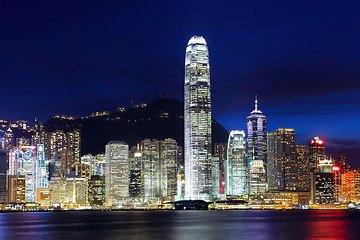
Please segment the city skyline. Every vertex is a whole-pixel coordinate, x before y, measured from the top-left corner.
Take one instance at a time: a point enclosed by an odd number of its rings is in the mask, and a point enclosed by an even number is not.
[[[37,116],[43,122],[58,113],[70,115],[86,115],[93,111],[110,110],[135,103],[147,102],[157,97],[159,93],[164,95],[168,93],[176,99],[183,99],[182,85],[183,79],[183,49],[187,40],[193,35],[204,35],[211,49],[213,97],[213,117],[229,131],[236,129],[245,129],[245,119],[252,107],[252,97],[258,93],[262,109],[268,117],[268,130],[273,131],[279,127],[294,128],[296,135],[295,143],[306,144],[316,135],[326,140],[329,154],[336,158],[343,151],[354,165],[359,165],[360,144],[359,111],[360,106],[358,58],[360,34],[353,30],[359,27],[359,17],[356,10],[357,3],[319,3],[303,2],[299,5],[285,2],[257,4],[228,2],[218,6],[212,2],[207,4],[193,3],[194,11],[179,3],[173,8],[163,2],[157,9],[145,3],[138,9],[136,4],[128,3],[119,5],[114,2],[108,5],[103,3],[95,4],[88,2],[85,9],[81,3],[54,6],[50,3],[35,4],[23,3],[6,3],[1,17],[5,25],[0,29],[4,37],[0,41],[4,48],[0,60],[2,64],[0,78],[4,87],[0,100],[4,103],[1,108],[1,118],[11,120],[23,119],[31,121]],[[199,6],[210,14],[196,12]],[[20,97],[12,95],[14,87]],[[134,22],[126,27],[123,22]],[[136,12],[137,20],[132,16]]]

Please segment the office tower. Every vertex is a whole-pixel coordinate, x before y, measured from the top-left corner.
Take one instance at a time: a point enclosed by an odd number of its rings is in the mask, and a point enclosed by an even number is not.
[[[326,204],[333,203],[335,199],[334,194],[334,177],[333,179],[334,174],[332,173],[314,172],[315,178],[315,190],[316,188],[315,196],[315,203],[322,204]]]
[[[175,196],[177,193],[177,170],[178,166],[177,164],[178,160],[177,159],[178,155],[177,150],[178,148],[176,140],[169,138],[161,141],[161,165],[160,169],[161,187],[161,196],[165,197],[166,196]]]
[[[45,158],[44,144],[37,144],[37,148],[36,167],[36,188],[48,188],[49,171],[49,167],[48,162]]]
[[[40,204],[42,206],[52,206],[52,189],[48,188],[37,188],[36,191],[36,203]]]
[[[111,206],[116,206],[120,204],[125,202],[129,196],[129,147],[125,142],[121,141],[110,141],[106,146],[105,155],[106,153],[106,172],[105,176],[106,190],[106,205]]]
[[[212,199],[211,160],[211,108],[210,85],[210,78],[209,55],[207,45],[205,39],[200,36],[193,36],[189,41],[186,49],[185,64],[185,88],[184,115],[185,119],[184,123],[185,135],[185,198],[193,200],[204,200],[208,201]]]
[[[141,158],[144,180],[144,202],[153,202],[157,201],[157,198],[161,196],[160,189],[160,168],[161,164],[160,159],[160,142],[156,140],[145,139],[141,142],[140,146],[141,152]]]
[[[98,154],[94,156],[92,154],[88,154],[81,157],[81,164],[84,164],[89,166],[90,176],[93,175],[98,175],[103,176],[104,174],[104,166],[106,159],[105,154]]]
[[[296,177],[295,154],[296,150],[295,143],[295,133],[294,129],[288,128],[280,128],[276,130],[267,134],[267,167],[268,189],[271,191],[291,191],[296,190]]]
[[[5,203],[7,200],[7,187],[6,189],[7,183],[7,175],[8,165],[7,160],[8,158],[7,151],[3,149],[1,149],[0,152],[0,203]]]
[[[230,132],[228,140],[227,159],[225,162],[226,189],[225,193],[232,196],[237,195],[239,196],[248,194],[248,167],[246,149],[246,140],[244,131],[234,130]]]
[[[221,158],[213,156],[212,159],[212,195],[215,196],[219,195],[220,193],[220,168],[219,170],[220,163],[220,159]]]
[[[309,147],[305,145],[296,145],[296,190],[299,191],[310,191],[310,183],[309,178],[310,174],[309,157]]]
[[[351,171],[351,167],[350,166],[347,162],[347,158],[345,154],[343,153],[342,152],[339,158],[339,164],[340,170],[342,174],[347,172]]]
[[[20,148],[14,148],[10,151],[9,158],[9,175],[21,175],[25,176],[25,202],[35,202],[36,198],[36,173],[37,155],[36,146],[23,146]]]
[[[314,137],[316,138],[312,139],[309,145],[310,151],[310,162],[309,160],[310,166],[310,172],[314,172],[317,171],[320,164],[320,162],[324,162],[326,158],[325,151],[325,144],[323,140],[318,137]]]
[[[64,177],[52,177],[50,181],[49,179],[49,188],[52,189],[52,204],[56,206],[57,205],[63,204],[66,203],[66,178]]]
[[[66,178],[65,193],[65,203],[76,204],[86,204],[88,199],[88,191],[87,187],[88,187],[86,178]]]
[[[104,204],[105,200],[105,177],[103,176],[97,175],[93,175],[92,174],[91,179],[88,180],[88,201],[91,206],[101,206]]]
[[[332,168],[334,175],[334,201],[336,202],[340,202],[341,196],[341,176],[340,167],[338,166],[333,166]]]
[[[15,143],[14,135],[10,127],[9,127],[5,133],[3,138],[2,141],[2,148],[9,151],[14,145]]]
[[[59,152],[55,152],[55,153],[51,158],[49,162],[49,177],[50,179],[55,178],[62,177],[62,162],[60,157],[58,153]]]
[[[341,174],[341,201],[347,203],[356,201],[355,196],[355,175],[353,171],[351,171]]]
[[[248,163],[250,170],[250,176],[249,192],[251,195],[255,195],[263,193],[266,191],[266,172],[265,168],[266,160],[266,151],[267,147],[266,132],[266,117],[258,108],[258,101],[256,96],[255,101],[255,108],[247,118],[247,149]]]
[[[335,198],[334,194],[335,190],[334,185],[334,174],[332,171],[333,161],[330,157],[326,157],[325,152],[325,142],[318,137],[313,138],[309,144],[310,150],[309,162],[310,164],[310,203],[319,203],[321,204],[334,202]]]
[[[25,182],[26,180],[24,175],[9,175],[8,178],[8,202],[11,203],[25,203],[26,197],[26,189]]]
[[[131,148],[130,159],[129,158],[130,163],[129,165],[130,173],[129,194],[130,198],[134,199],[138,201],[143,199],[143,188],[144,180],[143,182],[142,162],[140,146],[141,145],[137,144],[138,145]]]
[[[214,151],[213,156],[218,157],[219,157],[219,174],[220,194],[225,194],[226,181],[225,178],[225,162],[227,158],[227,143],[215,143]]]

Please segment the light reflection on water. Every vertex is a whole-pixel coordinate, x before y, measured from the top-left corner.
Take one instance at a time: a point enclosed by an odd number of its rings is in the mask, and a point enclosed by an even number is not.
[[[101,239],[105,240],[120,239],[193,239],[197,240],[206,239],[287,239],[293,240],[300,239],[357,239],[360,233],[360,227],[357,226],[360,219],[360,212],[351,212],[338,210],[330,211],[262,211],[151,211],[139,212],[135,211],[123,212],[60,212],[38,213],[34,212],[0,213],[0,239],[38,239],[42,240],[69,239],[83,240],[88,239]]]

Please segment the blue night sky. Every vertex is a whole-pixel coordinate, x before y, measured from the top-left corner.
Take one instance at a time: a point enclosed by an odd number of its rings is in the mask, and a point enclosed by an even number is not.
[[[109,1],[89,1],[2,1],[0,9],[0,68],[1,94],[0,118],[13,121],[18,119],[33,120],[35,116],[44,122],[57,113],[82,116],[98,110],[114,110],[118,107],[124,107],[153,100],[161,94],[183,100],[184,58],[187,41],[194,35],[202,35],[207,41],[210,53],[213,117],[229,130],[236,129],[245,129],[246,117],[254,107],[254,94],[259,95],[259,107],[268,118],[268,132],[282,126],[296,129],[296,143],[306,144],[315,136],[321,136],[326,142],[326,152],[337,158],[340,152],[346,152],[353,167],[360,167],[360,3],[356,1]]]

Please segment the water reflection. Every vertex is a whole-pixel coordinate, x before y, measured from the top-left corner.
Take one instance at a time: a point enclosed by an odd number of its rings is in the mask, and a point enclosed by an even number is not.
[[[57,239],[102,239],[106,240],[119,239],[193,239],[197,240],[206,239],[293,239],[356,239],[360,231],[357,226],[357,222],[360,212],[336,211],[158,211],[149,211],[145,212],[65,212],[43,213],[0,213],[0,239],[44,239],[48,240]]]

